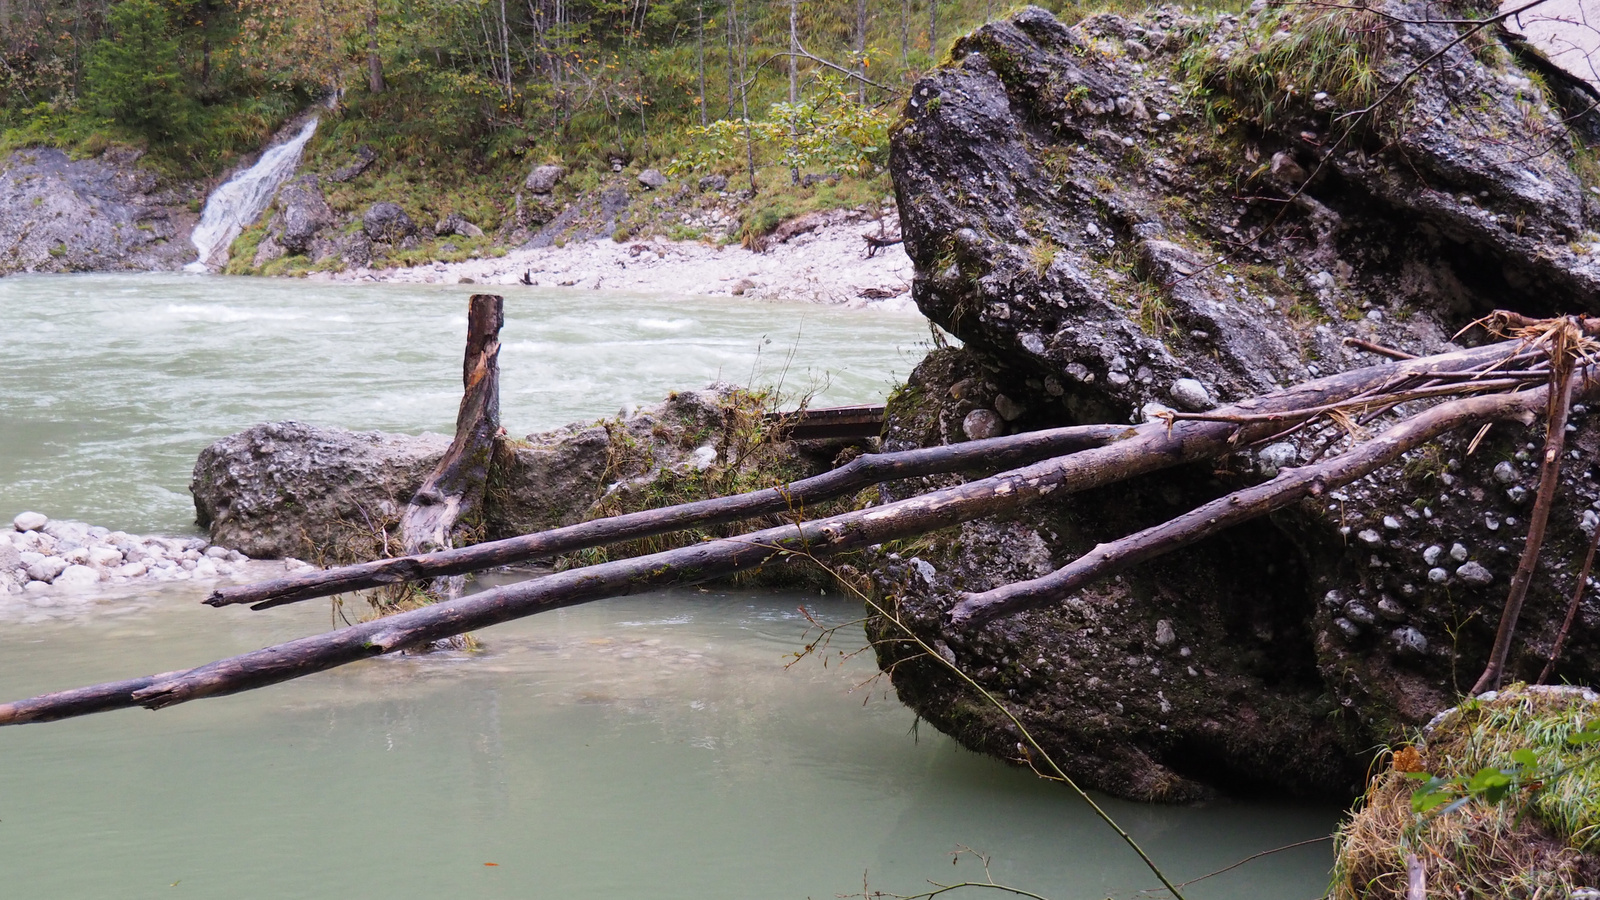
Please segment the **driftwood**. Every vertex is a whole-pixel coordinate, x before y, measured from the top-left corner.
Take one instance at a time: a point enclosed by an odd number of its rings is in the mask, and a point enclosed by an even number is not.
[[[817,557],[858,549],[1016,510],[1046,495],[1062,496],[1165,468],[1212,457],[1298,429],[1330,406],[1345,415],[1368,408],[1386,408],[1431,386],[1452,381],[1463,395],[1488,390],[1488,382],[1500,382],[1510,361],[1527,361],[1526,342],[1510,341],[1438,356],[1390,363],[1319,379],[1215,411],[1204,419],[1159,421],[1128,429],[1114,442],[908,499],[814,521],[804,521],[670,551],[566,571],[230,658],[192,669],[78,689],[0,705],[0,725],[42,721],[140,705],[153,708],[265,686],[362,659],[412,647],[550,609],[668,586],[693,584],[737,573],[792,554]],[[1515,414],[1514,408],[1538,399],[1500,394],[1466,401],[1437,416],[1437,427],[1475,424]],[[1429,427],[1412,428],[1411,440],[1426,441]],[[1587,398],[1594,383],[1584,379],[1579,394]]]
[[[408,554],[447,549],[454,546],[458,528],[482,506],[499,422],[499,333],[503,325],[503,298],[495,294],[474,294],[469,303],[467,343],[463,365],[463,396],[458,412],[455,435],[452,444],[407,505],[401,520],[401,540]]]
[[[789,512],[802,514],[806,506],[848,495],[877,482],[965,471],[1021,465],[1103,444],[1133,430],[1129,426],[1091,425],[1048,430],[954,445],[883,454],[866,454],[837,469],[780,487],[589,521],[542,532],[455,549],[315,571],[252,584],[218,588],[205,602],[211,605],[254,604],[257,610],[339,593],[465,573],[694,528]]]

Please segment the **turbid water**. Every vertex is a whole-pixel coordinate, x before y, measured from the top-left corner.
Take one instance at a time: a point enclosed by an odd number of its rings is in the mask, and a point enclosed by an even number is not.
[[[5,896],[271,898],[380,897],[827,898],[871,889],[913,893],[936,881],[983,877],[970,857],[953,867],[950,854],[964,846],[992,854],[994,877],[1058,900],[1133,899],[1154,880],[1066,790],[953,746],[871,683],[871,661],[783,663],[806,639],[802,602],[827,621],[847,622],[858,608],[838,597],[695,589],[592,604],[486,630],[481,653],[375,660],[261,691],[153,712],[139,710],[0,731],[0,870]],[[0,338],[0,513],[32,508],[145,531],[184,525],[188,464],[208,439],[259,420],[291,416],[354,427],[447,429],[454,410],[464,290],[329,287],[219,279],[82,277],[0,280],[10,327]],[[752,367],[772,377],[795,344],[787,378],[832,372],[824,401],[871,401],[909,368],[923,327],[913,318],[790,307],[571,293],[508,293],[505,420],[521,431],[603,413],[717,376],[747,382]],[[187,584],[48,607],[0,629],[0,696],[11,697],[194,664],[328,628],[336,615],[326,602],[261,612],[200,607],[201,586]],[[1263,849],[1328,833],[1334,810],[1236,802],[1180,809],[1109,802],[1111,810],[1177,878],[1193,877]],[[1278,854],[1191,888],[1192,898],[1310,900],[1323,890],[1330,855],[1326,843]],[[845,630],[839,647],[861,642],[859,629]]]

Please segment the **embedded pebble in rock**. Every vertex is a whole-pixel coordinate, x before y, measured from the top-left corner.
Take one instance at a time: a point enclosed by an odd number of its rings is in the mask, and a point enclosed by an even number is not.
[[[996,394],[994,400],[995,409],[1005,421],[1014,421],[1026,411],[1026,407],[1004,394]]]
[[[1178,407],[1191,412],[1198,412],[1213,408],[1215,403],[1205,386],[1198,380],[1191,378],[1179,378],[1171,386],[1169,393],[1172,400]]]
[[[1268,477],[1275,476],[1278,470],[1292,466],[1297,462],[1298,450],[1292,443],[1281,442],[1268,445],[1258,452],[1258,458],[1262,474]]]
[[[1335,625],[1347,639],[1353,639],[1359,636],[1361,632],[1360,627],[1346,618],[1341,617],[1334,620]]]
[[[1426,565],[1435,567],[1444,553],[1444,547],[1437,545],[1431,545],[1423,551],[1423,559]]]
[[[1158,646],[1165,647],[1170,645],[1175,642],[1176,636],[1174,630],[1169,620],[1164,619],[1157,621],[1155,633],[1155,641]]]
[[[1346,618],[1361,625],[1372,625],[1376,620],[1374,614],[1359,602],[1352,600],[1344,608]]]
[[[1377,613],[1387,621],[1396,622],[1404,621],[1408,615],[1405,609],[1389,597],[1385,596],[1379,600]]]
[[[1390,636],[1395,646],[1396,651],[1404,655],[1424,655],[1428,648],[1428,640],[1417,628],[1406,626],[1394,630]]]
[[[1495,466],[1493,473],[1494,477],[1501,482],[1507,484],[1514,482],[1517,478],[1517,474],[1515,466],[1510,461],[1502,461]]]
[[[37,531],[43,528],[48,521],[48,517],[40,513],[29,511],[18,514],[14,519],[13,523],[15,530],[20,532],[31,531]]]
[[[1491,584],[1493,580],[1492,573],[1474,560],[1461,566],[1456,571],[1457,576],[1469,584],[1480,586]]]
[[[995,412],[989,409],[979,408],[968,413],[962,421],[962,430],[968,439],[975,440],[997,437],[1004,433],[1004,423],[1001,417]]]
[[[1393,530],[1397,530],[1402,526],[1399,520],[1392,516],[1385,516],[1383,520],[1383,524],[1386,529]]]
[[[1450,555],[1456,562],[1464,562],[1468,559],[1469,553],[1466,547],[1459,543],[1453,543],[1450,551]]]
[[[1429,569],[1428,576],[1429,582],[1440,584],[1447,582],[1450,577],[1449,573],[1445,568],[1436,567]]]
[[[1382,543],[1382,538],[1375,530],[1369,529],[1365,529],[1358,533],[1358,539],[1367,544],[1372,545],[1376,545]]]

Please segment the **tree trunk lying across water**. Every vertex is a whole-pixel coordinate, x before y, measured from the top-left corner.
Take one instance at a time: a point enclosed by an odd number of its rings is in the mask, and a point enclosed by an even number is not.
[[[814,521],[802,521],[684,548],[562,572],[184,670],[83,688],[0,705],[0,725],[36,722],[141,705],[152,708],[264,686],[551,609],[668,586],[694,584],[748,570],[780,557],[832,555],[1016,510],[1046,495],[1075,493],[1177,465],[1213,457],[1278,436],[1322,414],[1343,409],[1388,408],[1404,401],[1447,394],[1494,393],[1449,401],[1400,424],[1363,457],[1360,447],[1324,466],[1323,478],[1350,477],[1450,429],[1508,418],[1524,418],[1543,403],[1543,390],[1513,391],[1538,377],[1539,355],[1517,340],[1359,369],[1271,393],[1201,416],[1122,428],[1120,440],[942,490]],[[1576,374],[1575,396],[1587,398],[1597,391],[1587,367]],[[393,569],[388,579],[434,575],[388,560]],[[1174,547],[1208,532],[1203,526],[1167,543]],[[1246,513],[1264,514],[1273,503],[1244,504]],[[1277,479],[1286,486],[1306,482],[1292,472]],[[1085,435],[1102,442],[1106,434],[1092,431]],[[605,520],[589,525],[604,530]]]

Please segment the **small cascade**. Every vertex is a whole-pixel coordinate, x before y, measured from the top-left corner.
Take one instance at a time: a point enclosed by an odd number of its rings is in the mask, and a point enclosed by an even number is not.
[[[200,220],[190,237],[198,252],[197,259],[185,267],[189,272],[207,272],[219,270],[227,263],[229,246],[245,227],[255,221],[267,207],[279,186],[291,176],[297,167],[303,148],[315,131],[319,120],[313,118],[304,125],[293,138],[268,148],[253,166],[236,174],[212,192],[205,203]]]

